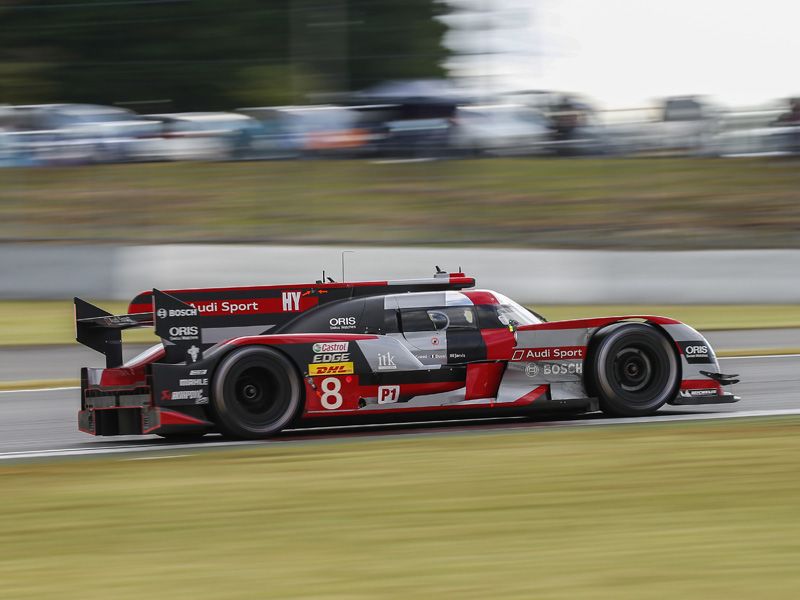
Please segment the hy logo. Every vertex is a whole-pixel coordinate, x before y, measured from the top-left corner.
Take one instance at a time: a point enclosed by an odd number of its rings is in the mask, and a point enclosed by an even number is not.
[[[156,313],[158,318],[162,319],[167,317],[167,310],[163,308],[159,308]]]
[[[295,292],[282,292],[282,310],[285,312],[296,312],[300,310],[299,306],[301,295],[301,291]]]

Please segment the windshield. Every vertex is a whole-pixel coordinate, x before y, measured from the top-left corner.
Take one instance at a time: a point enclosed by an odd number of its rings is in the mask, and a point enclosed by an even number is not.
[[[500,294],[494,293],[499,303],[496,307],[498,318],[503,325],[508,326],[513,320],[519,325],[531,325],[538,324],[543,321],[527,309],[510,299]]]

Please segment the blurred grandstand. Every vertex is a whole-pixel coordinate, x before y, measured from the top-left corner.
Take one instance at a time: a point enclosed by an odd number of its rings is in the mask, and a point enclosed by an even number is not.
[[[76,104],[10,105],[0,107],[0,165],[5,167],[192,160],[220,161],[307,158],[450,158],[489,156],[774,156],[800,153],[800,113],[797,100],[790,100],[788,110],[778,102],[763,107],[723,109],[697,97],[664,98],[660,106],[596,112],[589,101],[573,94],[539,91],[484,97],[460,91],[444,80],[393,81],[325,104],[251,107],[229,111],[143,114],[115,106]]]

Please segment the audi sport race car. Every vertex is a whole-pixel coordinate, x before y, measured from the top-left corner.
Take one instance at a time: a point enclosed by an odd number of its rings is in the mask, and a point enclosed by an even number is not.
[[[462,273],[445,273],[438,270],[434,277],[414,280],[360,282],[146,291],[133,298],[127,315],[112,315],[76,297],[75,302],[77,341],[105,354],[106,368],[82,368],[79,429],[94,436],[157,434],[166,437],[192,437],[214,432],[237,438],[265,438],[294,425],[401,419],[410,415],[490,416],[565,411],[576,413],[599,410],[619,417],[651,415],[664,404],[687,405],[735,402],[738,398],[722,388],[739,380],[721,373],[711,345],[695,329],[668,317],[635,315],[549,322],[498,292],[472,289],[476,281]],[[152,326],[162,342],[125,363],[122,358],[121,331],[126,328]]]

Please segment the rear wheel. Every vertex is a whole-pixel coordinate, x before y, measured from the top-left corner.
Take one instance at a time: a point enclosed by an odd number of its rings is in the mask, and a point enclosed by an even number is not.
[[[609,415],[622,417],[643,416],[653,414],[665,403],[676,395],[680,382],[680,371],[677,354],[667,337],[651,325],[636,323],[623,323],[611,327],[598,333],[594,341],[589,359],[590,382],[599,399],[601,409]]]
[[[214,377],[212,404],[219,426],[223,433],[233,437],[251,439],[265,438],[278,432],[289,424],[298,411],[301,403],[301,381],[293,365],[285,356],[270,348],[256,347],[246,347],[233,352],[222,361]]]

